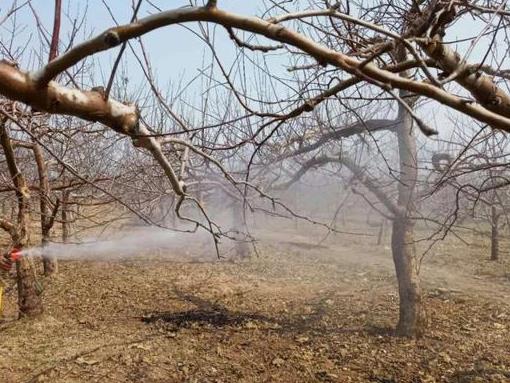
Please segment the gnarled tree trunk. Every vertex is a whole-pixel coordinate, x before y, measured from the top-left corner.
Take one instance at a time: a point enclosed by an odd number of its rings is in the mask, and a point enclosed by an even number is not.
[[[40,293],[41,293],[38,282],[35,269],[32,260],[28,257],[22,257],[21,260],[16,263],[17,275],[18,299],[19,310],[20,316],[35,316],[43,312],[43,307]]]
[[[5,120],[0,121],[0,141],[6,160],[10,175],[13,181],[16,191],[18,210],[16,225],[10,233],[14,247],[21,248],[26,247],[29,243],[30,216],[29,207],[29,191],[24,177],[18,168],[10,137],[9,138]],[[34,316],[41,313],[43,309],[36,272],[30,257],[24,256],[17,263],[17,276],[19,312],[21,316]]]
[[[399,211],[393,219],[392,232],[392,252],[398,284],[400,302],[397,332],[400,336],[418,337],[423,334],[426,323],[426,317],[422,299],[422,295],[418,273],[415,247],[414,243],[415,239],[413,215],[414,217],[416,212],[415,199],[418,172],[417,163],[417,148],[412,116],[406,108],[400,104],[398,115],[399,124],[397,130],[400,171],[398,189],[398,205]],[[402,90],[400,94],[402,100],[412,109],[416,103],[417,98]]]

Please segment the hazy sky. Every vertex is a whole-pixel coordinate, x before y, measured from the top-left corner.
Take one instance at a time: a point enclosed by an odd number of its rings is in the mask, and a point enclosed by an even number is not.
[[[183,72],[195,72],[201,65],[201,61],[205,46],[190,32],[179,26],[173,26],[152,32],[143,38],[155,69],[160,76],[168,77],[181,76]],[[72,22],[87,10],[86,27],[77,42],[81,41],[88,35],[96,35],[114,24],[110,15],[102,0],[63,0],[63,10],[65,14],[62,27],[64,32],[63,40],[67,41],[65,34],[69,32]],[[245,14],[256,15],[258,9],[262,9],[263,1],[221,0],[221,6],[226,9]],[[106,0],[119,23],[128,23],[132,15],[131,0]],[[32,2],[42,22],[48,31],[51,31],[53,20],[53,1],[47,0],[36,0]],[[151,2],[164,10],[174,9],[189,3],[181,0],[157,0]],[[35,25],[33,15],[27,10],[21,14],[21,23],[28,25]],[[227,49],[232,49],[232,43],[229,38],[218,39],[218,48],[220,52]],[[144,5],[139,13],[140,17],[147,16],[157,10],[144,2]],[[102,64],[112,61],[112,57],[116,56],[116,50],[101,54]],[[196,28],[191,23],[187,27]],[[5,29],[0,33],[5,33]],[[30,32],[34,31],[33,27]]]

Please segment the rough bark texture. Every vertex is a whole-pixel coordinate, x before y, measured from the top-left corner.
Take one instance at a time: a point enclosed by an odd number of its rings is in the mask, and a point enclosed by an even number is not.
[[[16,263],[17,275],[18,297],[19,312],[21,316],[27,316],[32,317],[41,314],[43,311],[43,307],[34,266],[31,259],[28,257],[22,257],[21,260]]]
[[[54,20],[52,36],[48,61],[51,61],[56,58],[58,54],[58,50],[61,22],[61,12],[62,0],[55,0]]]
[[[414,133],[412,115],[400,104],[398,117],[401,122],[397,131],[400,167],[400,173],[398,191],[398,201],[399,213],[394,217],[392,229],[392,252],[398,283],[400,303],[399,312],[399,321],[397,327],[397,334],[410,337],[418,337],[423,334],[426,323],[426,318],[418,274],[414,241],[414,222],[412,218],[416,212],[415,199],[417,176],[417,156],[416,139]],[[409,95],[401,91],[401,96],[412,109],[417,99],[404,97]]]
[[[414,239],[414,225],[411,220],[402,217],[393,221],[392,232],[392,253],[395,266],[398,283],[400,304],[399,305],[399,320],[397,326],[397,334],[402,336],[413,337],[419,337],[423,334],[426,324],[426,317],[422,299],[422,294],[419,277],[417,271],[415,248],[413,243]]]
[[[15,156],[10,137],[4,120],[0,122],[0,141],[6,160],[9,172],[16,190],[16,194],[18,206],[17,222],[10,234],[14,246],[20,248],[27,246],[29,242],[29,224],[30,220],[29,201],[29,191],[25,180],[17,165]],[[17,272],[18,296],[18,303],[20,316],[35,316],[39,314],[43,311],[42,301],[37,287],[38,285],[36,273],[30,258],[25,256],[18,261],[16,266]]]

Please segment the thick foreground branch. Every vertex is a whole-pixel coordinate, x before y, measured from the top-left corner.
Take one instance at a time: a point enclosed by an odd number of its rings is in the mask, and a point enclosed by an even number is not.
[[[106,99],[101,92],[65,88],[52,81],[44,87],[40,87],[32,77],[6,61],[0,61],[0,94],[13,100],[22,102],[36,109],[50,113],[75,116],[85,120],[101,123],[117,132],[130,137],[134,140],[135,146],[142,147],[148,150],[162,167],[170,182],[175,193],[183,195],[184,191],[170,163],[165,157],[155,137],[144,137],[150,134],[146,127],[140,126],[138,110],[135,105],[127,105],[110,98]]]
[[[181,8],[158,13],[138,20],[132,23],[108,29],[96,37],[78,45],[54,60],[38,71],[30,75],[31,85],[40,88],[49,83],[49,89],[54,89],[55,85],[51,86],[51,82],[56,76],[87,57],[99,52],[110,49],[128,40],[165,26],[200,21],[210,22],[221,25],[227,28],[234,28],[254,33],[266,37],[271,40],[290,45],[301,50],[317,60],[321,64],[334,66],[386,89],[397,88],[428,97],[470,116],[495,128],[510,131],[510,118],[487,109],[487,105],[483,105],[463,99],[427,82],[412,80],[380,68],[372,62],[366,63],[320,44],[306,36],[281,25],[255,17],[240,15],[222,10],[215,7],[201,7]],[[11,92],[6,92],[6,88],[0,85],[0,92],[10,98],[19,99]],[[25,94],[25,102],[36,101]],[[115,105],[106,105],[106,110],[110,107]],[[102,114],[103,118],[112,116]],[[123,127],[117,123],[116,127]],[[48,104],[45,110],[50,109]]]

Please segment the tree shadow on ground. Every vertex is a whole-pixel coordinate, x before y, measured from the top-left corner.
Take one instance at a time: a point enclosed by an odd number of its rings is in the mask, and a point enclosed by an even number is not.
[[[173,289],[174,294],[182,301],[193,304],[195,308],[189,310],[174,312],[162,312],[150,313],[142,318],[142,321],[146,323],[164,323],[176,328],[184,328],[199,325],[216,327],[239,326],[253,321],[257,322],[276,323],[274,319],[262,314],[233,311],[229,309],[217,301],[210,301],[196,295],[188,294],[175,287]]]
[[[184,328],[199,325],[208,325],[214,327],[240,326],[251,321],[255,321],[272,322],[271,318],[266,317],[262,315],[249,313],[234,312],[223,310],[211,310],[193,309],[188,311],[154,313],[143,317],[141,320],[147,323],[163,322],[174,326],[178,328]]]
[[[265,329],[282,333],[302,333],[306,332],[327,333],[346,333],[363,332],[371,336],[377,336],[381,335],[390,336],[394,335],[394,330],[389,328],[378,328],[373,326],[345,327],[340,327],[322,322],[328,313],[328,297],[322,297],[317,301],[307,304],[313,308],[310,313],[285,313],[280,315],[276,314],[271,316],[261,313],[232,310],[217,301],[211,301],[198,296],[184,292],[174,287],[173,291],[177,298],[184,302],[194,305],[192,309],[180,311],[150,312],[142,317],[142,321],[148,324],[162,324],[174,331],[181,328],[198,327],[213,327],[217,328],[230,327],[244,327],[255,326],[260,329]]]

